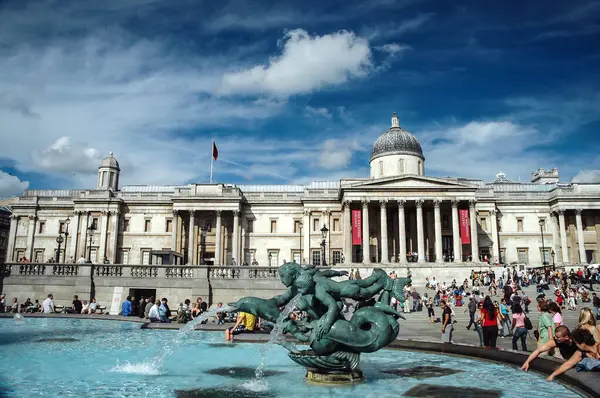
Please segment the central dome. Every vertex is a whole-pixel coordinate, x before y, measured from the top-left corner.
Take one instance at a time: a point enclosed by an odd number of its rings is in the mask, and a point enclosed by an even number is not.
[[[424,158],[421,146],[416,137],[399,126],[399,120],[395,112],[392,117],[392,127],[381,135],[376,141],[372,148],[371,161],[379,157],[386,155],[413,155],[424,159]]]

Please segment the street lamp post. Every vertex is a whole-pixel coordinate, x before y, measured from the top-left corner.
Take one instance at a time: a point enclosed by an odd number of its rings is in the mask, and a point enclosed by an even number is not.
[[[323,266],[327,265],[326,256],[326,242],[327,234],[329,231],[326,225],[325,225],[321,228],[322,238],[322,242],[321,244],[323,253],[322,254],[322,261],[321,261]]]
[[[200,228],[201,235],[201,242],[200,259],[200,263],[201,265],[205,265],[205,254],[206,256],[205,250],[206,244],[207,228],[208,227],[204,226]]]
[[[65,238],[64,240],[65,250],[63,258],[63,263],[66,263],[66,253],[68,241],[69,231],[70,218],[68,216],[67,219],[65,221],[66,228],[64,232]]]
[[[56,263],[60,263],[60,256],[61,246],[64,241],[62,234],[59,234],[56,239],[57,244],[58,242],[58,247],[57,252],[55,257],[55,261]]]
[[[540,219],[539,222],[541,235],[542,243],[542,265],[546,267],[547,263],[545,256],[544,234],[543,232],[545,221],[542,219]]]
[[[303,223],[300,221],[298,225],[299,227],[299,264],[302,264],[302,237]]]
[[[269,253],[268,256],[268,260],[269,266],[273,265],[271,264],[272,258],[272,253]]]
[[[89,239],[88,246],[88,255],[87,257],[88,263],[92,263],[91,258],[91,246],[93,242],[93,235],[95,231],[94,225],[93,225],[88,228],[88,235]]]
[[[555,270],[555,253],[553,249],[551,252],[552,262],[552,266],[554,272]]]

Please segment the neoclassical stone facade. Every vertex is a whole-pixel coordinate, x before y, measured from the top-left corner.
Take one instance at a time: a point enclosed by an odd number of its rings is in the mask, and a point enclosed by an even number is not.
[[[28,190],[14,202],[8,242],[8,257],[14,262],[24,257],[42,263],[55,256],[58,246],[56,239],[60,232],[69,232],[61,247],[60,259],[90,257],[93,262],[102,262],[105,257],[111,264],[154,264],[166,261],[192,265],[227,265],[243,263],[274,266],[290,260],[319,264],[406,264],[408,253],[416,253],[419,261],[438,268],[469,261],[479,262],[486,257],[493,262],[515,262],[539,266],[544,256],[547,263],[566,264],[600,262],[600,184],[561,183],[557,169],[534,171],[530,183],[512,182],[500,172],[492,182],[466,178],[434,178],[425,175],[425,158],[416,137],[400,127],[398,118],[394,113],[391,128],[382,134],[373,147],[369,178],[313,183],[306,185],[259,185],[193,184],[182,186],[119,186],[121,168],[112,153],[100,164],[96,189],[66,190]],[[470,243],[461,244],[460,210],[467,211]],[[352,240],[352,211],[360,211],[360,243]],[[324,225],[329,229],[324,240],[321,234]]]

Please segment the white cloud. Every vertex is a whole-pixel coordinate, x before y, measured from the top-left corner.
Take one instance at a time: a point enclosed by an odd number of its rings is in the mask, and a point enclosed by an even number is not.
[[[84,144],[72,143],[71,137],[60,137],[48,148],[35,155],[33,159],[35,166],[44,171],[49,172],[56,171],[61,172],[82,173],[84,174],[96,171],[102,158],[101,154],[97,149],[91,148]]]
[[[494,176],[500,169],[507,174],[509,179],[518,180],[520,176],[529,176],[530,172],[540,167],[539,160],[541,156],[532,151],[535,146],[546,142],[546,136],[533,127],[519,124],[508,121],[480,121],[417,133],[416,136],[421,142],[426,159],[425,164],[426,172],[431,175],[481,178],[485,180],[493,180]],[[546,155],[545,161],[554,166],[555,158]]]
[[[359,149],[357,142],[338,139],[327,139],[323,144],[321,152],[319,156],[318,163],[319,166],[328,170],[339,169],[348,166],[352,159],[353,152]]]
[[[30,182],[26,181],[22,181],[17,177],[0,170],[0,198],[13,196],[17,195],[22,194],[24,190],[28,188]]]
[[[259,93],[266,93],[281,97],[285,97],[302,93],[308,93],[327,86],[341,84],[353,78],[363,77],[368,74],[372,67],[370,50],[368,41],[348,31],[341,31],[320,36],[312,36],[303,29],[295,29],[286,33],[280,43],[282,47],[282,53],[270,59],[267,65],[257,65],[252,68],[225,74],[222,83],[222,91],[229,94],[242,93],[250,94]]]
[[[572,182],[575,183],[600,183],[600,170],[581,170],[573,177]]]
[[[305,111],[305,115],[308,117],[322,117],[327,119],[331,119],[332,117],[331,113],[330,112],[327,108],[322,107],[316,108],[308,106],[306,106]]]
[[[412,49],[412,47],[407,45],[402,45],[395,43],[389,43],[375,48],[380,51],[385,52],[393,56],[397,54],[398,53],[405,52]]]

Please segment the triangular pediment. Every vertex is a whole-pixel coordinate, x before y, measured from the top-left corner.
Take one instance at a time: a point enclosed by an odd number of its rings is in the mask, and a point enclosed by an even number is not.
[[[342,189],[414,189],[457,189],[461,190],[468,189],[476,189],[477,187],[470,184],[466,184],[455,181],[431,177],[427,177],[414,175],[406,175],[408,176],[389,177],[359,181],[354,181],[348,184],[342,183]]]

